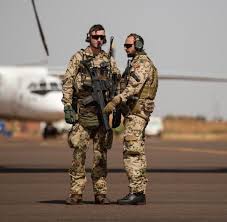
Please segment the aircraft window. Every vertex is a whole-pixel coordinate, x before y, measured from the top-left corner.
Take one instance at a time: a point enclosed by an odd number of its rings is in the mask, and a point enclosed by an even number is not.
[[[41,81],[38,85],[34,83],[31,83],[29,86],[30,91],[33,93],[41,95],[45,95],[50,92],[55,91],[61,91],[61,86],[56,82],[52,82],[48,83]]]
[[[50,84],[51,90],[59,90],[58,84],[54,82],[51,82]]]
[[[30,89],[32,91],[37,89],[37,84],[35,83],[30,83],[28,87],[28,89]]]
[[[40,85],[40,89],[42,90],[46,90],[47,86],[45,82],[41,82]]]

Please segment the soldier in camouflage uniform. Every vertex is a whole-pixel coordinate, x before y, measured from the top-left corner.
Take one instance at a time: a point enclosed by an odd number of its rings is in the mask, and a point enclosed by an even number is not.
[[[146,204],[146,196],[145,196],[147,180],[146,174],[146,161],[144,143],[145,145],[145,129],[149,120],[150,115],[153,111],[154,107],[154,101],[158,86],[158,77],[157,70],[152,62],[143,49],[144,42],[141,36],[140,36],[132,32],[126,39],[124,46],[129,59],[128,65],[122,76],[121,83],[121,93],[116,96],[108,103],[104,109],[106,113],[112,112],[115,108],[120,106],[121,111],[125,117],[124,122],[125,127],[123,147],[123,159],[129,182],[129,194],[118,200],[119,204]]]
[[[96,204],[108,204],[109,202],[106,196],[107,192],[107,184],[106,180],[107,174],[107,149],[110,149],[112,142],[112,130],[106,132],[100,117],[102,113],[97,106],[97,102],[93,101],[86,103],[84,102],[86,98],[90,98],[92,93],[92,81],[90,73],[83,65],[83,61],[88,61],[97,72],[98,78],[106,83],[112,78],[112,75],[120,75],[120,73],[113,58],[100,48],[106,43],[105,31],[102,25],[97,24],[91,27],[87,35],[86,42],[90,43],[86,49],[82,49],[72,56],[63,79],[63,96],[62,101],[64,105],[65,119],[66,122],[72,124],[72,128],[68,136],[68,142],[71,148],[73,148],[73,156],[72,165],[69,171],[71,184],[69,196],[66,200],[66,204],[77,204],[82,203],[82,195],[85,187],[86,179],[85,165],[86,153],[88,149],[90,139],[92,139],[93,145],[93,164],[91,176],[93,183],[93,188]],[[108,88],[103,94],[106,102],[110,101]]]

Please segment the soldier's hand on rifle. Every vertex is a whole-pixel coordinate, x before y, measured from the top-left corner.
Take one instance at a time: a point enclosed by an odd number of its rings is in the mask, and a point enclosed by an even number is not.
[[[117,105],[121,103],[121,97],[119,96],[115,96],[104,108],[103,112],[106,113],[110,113],[114,110]]]
[[[75,123],[77,119],[76,118],[76,114],[74,110],[71,105],[65,105],[64,107],[65,119],[66,123],[73,124]]]

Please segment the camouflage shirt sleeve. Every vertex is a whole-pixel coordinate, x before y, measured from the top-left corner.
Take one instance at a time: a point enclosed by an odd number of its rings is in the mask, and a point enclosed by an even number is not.
[[[121,98],[123,102],[126,102],[127,101],[129,97],[133,96],[138,95],[140,91],[144,85],[149,76],[150,71],[151,73],[152,65],[150,61],[149,61],[147,57],[141,56],[134,62],[133,61],[132,67],[130,70],[130,75],[128,83],[126,87],[120,95]]]
[[[74,82],[77,73],[78,73],[80,61],[81,59],[81,55],[78,53],[77,53],[73,55],[70,60],[63,78],[62,83],[62,90],[63,96],[62,101],[64,105],[71,105],[72,103],[72,99],[75,81]]]

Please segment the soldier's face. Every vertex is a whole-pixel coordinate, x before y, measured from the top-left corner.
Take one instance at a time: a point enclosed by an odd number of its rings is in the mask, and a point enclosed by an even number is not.
[[[136,50],[134,44],[135,39],[133,38],[135,37],[132,36],[128,37],[125,41],[124,48],[126,52],[128,57],[132,57],[136,54]]]
[[[97,48],[101,48],[103,44],[103,42],[105,38],[105,31],[103,30],[97,30],[99,31],[94,31],[91,33],[90,44],[92,47]]]

